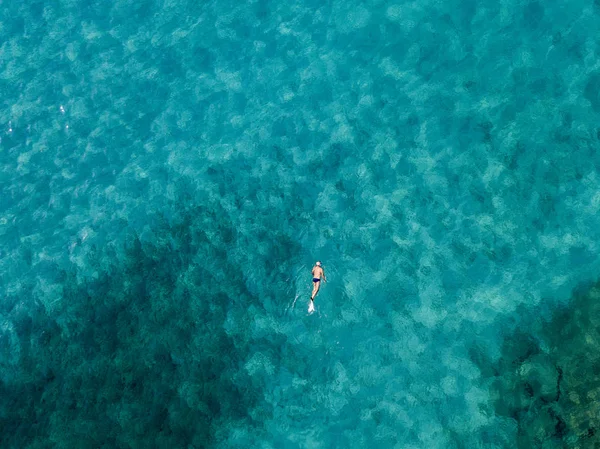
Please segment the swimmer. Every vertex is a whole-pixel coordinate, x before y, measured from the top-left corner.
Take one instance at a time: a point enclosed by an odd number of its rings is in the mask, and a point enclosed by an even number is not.
[[[309,312],[314,310],[314,298],[317,294],[319,290],[321,281],[322,280],[326,282],[326,278],[320,261],[317,261],[312,269],[313,283],[313,289],[312,294],[310,298],[311,302],[309,306]]]

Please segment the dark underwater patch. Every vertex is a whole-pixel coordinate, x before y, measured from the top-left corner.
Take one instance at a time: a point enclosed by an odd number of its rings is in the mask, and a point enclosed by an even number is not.
[[[497,415],[513,419],[518,427],[516,447],[525,449],[536,448],[591,448],[600,446],[597,430],[600,423],[600,355],[598,350],[600,343],[600,284],[577,290],[567,307],[556,311],[548,322],[531,315],[522,322],[521,329],[505,339],[500,360],[492,365],[478,359],[479,366],[491,365],[493,369],[485,371],[487,379],[492,380],[490,392]]]
[[[153,230],[155,238],[149,242],[132,233],[118,258],[107,248],[97,248],[89,258],[98,273],[97,278],[78,282],[76,270],[64,271],[58,276],[63,293],[56,308],[50,311],[34,299],[31,287],[4,301],[3,316],[13,324],[12,331],[4,330],[0,336],[0,368],[3,372],[0,388],[0,446],[4,448],[79,447],[164,447],[203,448],[211,445],[222,423],[253,420],[247,414],[260,396],[260,386],[254,385],[242,367],[250,349],[241,332],[230,336],[223,327],[232,304],[243,299],[249,305],[256,301],[245,288],[243,274],[227,260],[223,242],[231,240],[235,232],[214,204],[211,209],[196,208],[176,223],[157,220]],[[220,276],[227,276],[227,284],[215,281]],[[242,316],[237,318],[242,327],[245,320]]]

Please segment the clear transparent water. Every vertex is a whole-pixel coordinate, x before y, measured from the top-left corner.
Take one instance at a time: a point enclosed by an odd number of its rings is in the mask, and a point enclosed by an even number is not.
[[[0,424],[2,447],[381,448],[571,447],[594,443],[594,396],[561,394],[560,384],[595,391],[595,320],[581,318],[595,303],[595,290],[587,291],[599,272],[600,196],[598,27],[600,7],[590,2],[328,2],[141,2],[8,2],[0,14],[0,295]],[[329,280],[316,298],[316,313],[307,315],[311,265],[322,259]]]

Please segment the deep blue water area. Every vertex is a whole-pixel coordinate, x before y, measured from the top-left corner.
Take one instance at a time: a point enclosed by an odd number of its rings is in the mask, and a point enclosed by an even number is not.
[[[589,1],[338,1],[114,1],[0,2],[0,447],[5,448],[402,448],[590,448],[600,445],[598,297],[600,214],[600,3]],[[322,261],[327,278],[315,300],[316,312],[307,313],[314,261]]]

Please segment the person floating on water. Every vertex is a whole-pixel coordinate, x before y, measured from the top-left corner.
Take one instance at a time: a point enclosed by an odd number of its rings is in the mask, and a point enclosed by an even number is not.
[[[326,278],[320,261],[317,261],[312,269],[313,283],[313,289],[310,300],[309,309],[309,313],[314,311],[314,299],[318,292],[320,287],[321,279],[326,282]]]

